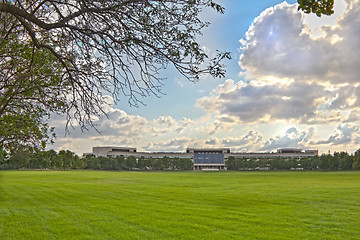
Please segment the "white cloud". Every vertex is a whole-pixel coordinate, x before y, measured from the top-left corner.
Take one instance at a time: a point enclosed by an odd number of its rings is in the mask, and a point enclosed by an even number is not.
[[[263,151],[271,151],[275,150],[279,148],[290,147],[302,148],[304,145],[303,141],[308,139],[310,138],[308,137],[313,135],[313,129],[309,129],[308,132],[299,130],[295,127],[292,127],[287,130],[283,136],[277,136],[273,138],[268,139],[265,143],[261,149]]]
[[[317,141],[313,141],[312,144],[320,145],[324,144],[331,145],[343,145],[350,144],[355,137],[354,138],[355,134],[358,138],[358,136],[357,132],[359,131],[359,127],[358,126],[354,126],[347,124],[341,124],[343,125],[338,125],[332,134],[326,139],[321,140]]]
[[[304,21],[308,18],[314,17],[297,11],[297,6],[289,4],[285,2],[274,7],[266,10],[257,18],[251,26],[246,34],[246,39],[242,40],[243,44],[242,53],[239,63],[241,67],[245,70],[248,79],[265,79],[270,77],[281,78],[292,78],[296,81],[303,81],[330,82],[334,84],[346,83],[353,84],[359,82],[360,69],[359,68],[360,60],[358,57],[360,53],[360,42],[357,40],[360,36],[360,31],[358,25],[360,18],[360,5],[359,1],[352,1],[350,7],[335,21],[331,21],[327,23],[323,21],[322,24],[334,24],[332,25],[323,25],[322,30],[324,33],[322,38],[313,39],[308,29],[312,21]]]
[[[359,28],[360,16],[360,1],[347,1],[348,6],[345,12],[344,2],[340,1],[335,7],[336,13],[332,17],[318,18],[314,19],[312,15],[306,15],[297,10],[297,5],[291,5],[285,2],[264,11],[253,23],[246,34],[246,38],[239,40],[242,45],[239,63],[241,67],[241,78],[247,81],[236,81],[229,79],[217,87],[207,96],[197,99],[196,106],[204,110],[208,116],[213,115],[213,120],[202,129],[214,134],[234,129],[240,124],[253,125],[280,122],[285,122],[295,125],[283,134],[264,140],[252,145],[264,151],[271,151],[277,148],[284,147],[314,148],[332,145],[341,147],[346,146],[353,148],[360,139],[356,134],[360,120],[360,57],[360,32]],[[213,136],[207,143],[211,145],[222,144],[247,146],[240,137],[221,140]],[[333,127],[337,123],[336,130],[325,139],[319,139],[316,134],[317,125],[329,125],[329,132]],[[300,130],[299,126],[313,125],[306,130]],[[321,35],[316,35],[316,31],[321,31]]]
[[[170,116],[160,116],[160,117],[150,122],[150,126],[152,126],[152,131],[155,135],[164,134],[173,131],[177,128],[178,124],[175,119]]]
[[[93,146],[115,145],[130,146],[134,146],[143,141],[145,137],[152,131],[151,127],[153,127],[146,118],[136,115],[128,115],[125,111],[113,108],[114,102],[112,98],[106,95],[106,102],[109,104],[102,106],[107,115],[100,118],[95,118],[93,123],[97,130],[91,129],[88,131],[82,131],[76,126],[72,129],[68,135],[65,135],[65,122],[64,117],[58,116],[52,116],[49,122],[49,126],[54,126],[57,137],[59,137],[54,146],[49,146],[58,150],[63,149],[70,149],[77,152],[79,154],[91,151]],[[157,123],[160,124],[163,119],[163,126],[167,126],[171,125],[171,119],[166,122],[168,120],[160,118]]]
[[[328,52],[328,45],[322,42],[312,40],[309,35],[302,33],[305,27],[303,14],[297,11],[297,6],[285,2],[274,7],[266,9],[253,23],[246,34],[245,44],[242,50],[243,54],[241,55],[239,65],[246,71],[246,75],[248,79],[268,78],[270,76],[274,76],[278,78],[289,77],[313,78],[318,75],[323,75],[326,71],[328,64],[326,57]]]
[[[190,146],[191,145],[193,145],[195,140],[185,137],[180,137],[182,138],[178,138],[170,139],[165,141],[159,142],[153,142],[149,143],[144,147],[142,148],[146,151],[152,151],[159,152],[165,151],[184,152],[186,148]]]
[[[248,123],[258,121],[263,122],[267,122],[279,119],[300,119],[305,117],[314,115],[319,107],[323,104],[329,94],[323,87],[315,84],[299,83],[295,83],[283,86],[273,85],[257,86],[252,83],[247,83],[239,82],[235,84],[233,80],[227,80],[226,82],[215,89],[211,95],[198,99],[196,106],[201,108],[210,113],[215,113],[227,116],[221,123],[228,122],[234,122],[234,116],[239,121]],[[318,95],[321,91],[324,95]]]
[[[314,39],[310,27],[306,24],[312,24],[308,16],[297,10],[297,5],[291,5],[285,2],[265,10],[253,23],[246,34],[246,38],[240,41],[243,45],[239,63],[243,70],[241,71],[248,81],[246,83],[229,79],[213,90],[211,94],[198,99],[196,106],[202,108],[209,114],[219,114],[238,118],[239,122],[246,123],[259,122],[263,123],[284,120],[305,124],[323,124],[336,121],[344,122],[359,121],[355,114],[360,111],[360,89],[359,85],[360,67],[360,47],[358,25],[360,21],[360,6],[359,1],[351,1],[344,14],[340,14],[344,4],[337,4],[336,8],[337,14],[322,22],[323,37]],[[321,27],[318,21],[317,28]]]
[[[237,152],[258,151],[263,143],[263,137],[257,132],[251,130],[247,133],[242,136],[236,137],[224,137],[222,138],[212,137],[209,139],[205,138],[201,139],[201,138],[178,137],[168,140],[156,142],[149,143],[144,149],[147,151],[164,151],[164,149],[168,151],[184,151],[188,147],[212,147],[216,148],[223,147],[230,147],[233,152]]]
[[[176,129],[176,132],[179,134],[183,133],[186,128],[190,125],[194,123],[194,121],[188,118],[184,118],[186,117],[182,118],[182,119],[179,124],[181,125]]]
[[[243,136],[239,137],[225,138],[221,140],[222,145],[225,147],[231,147],[232,151],[243,152],[248,152],[257,151],[259,150],[263,140],[263,136],[257,132],[250,130],[248,133]]]

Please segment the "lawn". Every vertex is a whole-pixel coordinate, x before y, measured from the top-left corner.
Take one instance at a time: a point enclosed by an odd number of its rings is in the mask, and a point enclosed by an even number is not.
[[[360,172],[181,172],[115,172],[93,171],[0,171],[0,239],[144,239],[331,239],[360,239]]]

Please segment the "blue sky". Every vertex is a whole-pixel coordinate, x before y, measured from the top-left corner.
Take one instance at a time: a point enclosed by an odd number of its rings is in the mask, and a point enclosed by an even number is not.
[[[199,40],[203,45],[212,50],[219,49],[219,50],[231,52],[233,59],[225,62],[226,66],[226,78],[238,78],[238,74],[240,70],[238,63],[240,47],[239,40],[243,38],[250,25],[261,12],[269,7],[273,6],[283,1],[261,1],[229,0],[223,0],[218,2],[225,7],[225,14],[218,14],[213,9],[209,9],[203,13],[202,19],[211,22],[211,25],[203,31],[203,36],[199,36]],[[200,116],[199,110],[192,107],[199,96],[207,94],[225,79],[214,79],[211,77],[203,77],[197,85],[187,81],[178,73],[170,68],[169,70],[162,71],[162,76],[166,78],[164,82],[163,92],[166,94],[160,98],[152,97],[148,97],[144,99],[146,106],[139,106],[139,108],[130,107],[126,103],[126,99],[122,102],[118,103],[117,107],[121,108],[130,114],[140,114],[147,118],[157,118],[161,113],[168,114],[177,119],[181,119],[184,117],[189,117]],[[297,1],[287,1],[294,4]]]
[[[104,106],[109,118],[98,119],[96,123],[102,133],[73,131],[65,137],[63,129],[64,123],[62,119],[54,119],[49,122],[56,127],[57,139],[55,144],[51,147],[57,150],[69,149],[78,153],[91,152],[92,146],[124,146],[135,147],[142,151],[184,151],[186,147],[229,147],[234,151],[273,151],[282,147],[296,147],[306,149],[318,149],[322,152],[344,150],[352,153],[360,147],[359,125],[360,121],[360,68],[360,43],[356,40],[360,38],[360,5],[358,0],[336,0],[335,12],[333,16],[319,18],[313,15],[306,15],[297,11],[296,1],[271,1],[267,0],[255,1],[224,0],[219,2],[226,8],[225,14],[220,15],[208,10],[203,13],[203,19],[212,23],[198,40],[210,56],[217,49],[231,52],[233,59],[226,62],[226,78],[216,79],[204,76],[197,84],[190,83],[170,68],[160,73],[166,78],[163,89],[164,95],[159,98],[151,97],[143,99],[147,106],[130,107],[125,100],[114,104],[111,97],[107,96],[109,106]]]

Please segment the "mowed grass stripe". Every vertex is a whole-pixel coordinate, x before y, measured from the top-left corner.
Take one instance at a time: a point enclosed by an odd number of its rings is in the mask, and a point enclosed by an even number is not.
[[[114,172],[92,171],[0,171],[0,182],[0,233],[1,239],[359,239],[360,231],[360,172],[173,172]]]

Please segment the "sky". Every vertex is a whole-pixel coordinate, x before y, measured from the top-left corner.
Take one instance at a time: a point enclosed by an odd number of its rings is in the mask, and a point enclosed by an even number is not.
[[[225,62],[227,72],[225,78],[215,79],[208,76],[203,77],[195,84],[184,79],[181,75],[170,68],[161,72],[166,79],[162,90],[165,94],[158,98],[154,96],[142,99],[146,104],[137,108],[129,106],[125,99],[115,104],[111,96],[104,96],[109,104],[103,107],[108,116],[94,121],[100,133],[94,130],[82,132],[76,128],[65,135],[65,122],[61,117],[50,118],[50,125],[55,126],[56,137],[55,144],[47,146],[56,150],[70,150],[79,154],[91,152],[94,146],[104,146],[135,147],[140,151],[184,151],[188,147],[211,148],[228,147],[233,152],[271,152],[281,148],[291,147],[305,149],[318,149],[320,153],[339,151],[355,152],[360,146],[360,40],[360,0],[335,0],[335,13],[331,16],[318,17],[297,11],[296,1],[259,0],[255,1],[239,0],[218,0],[225,8],[225,14],[221,15],[211,10],[207,10],[202,13],[202,18],[212,23],[198,39],[205,52],[211,57],[217,49],[231,52],[233,58]]]

